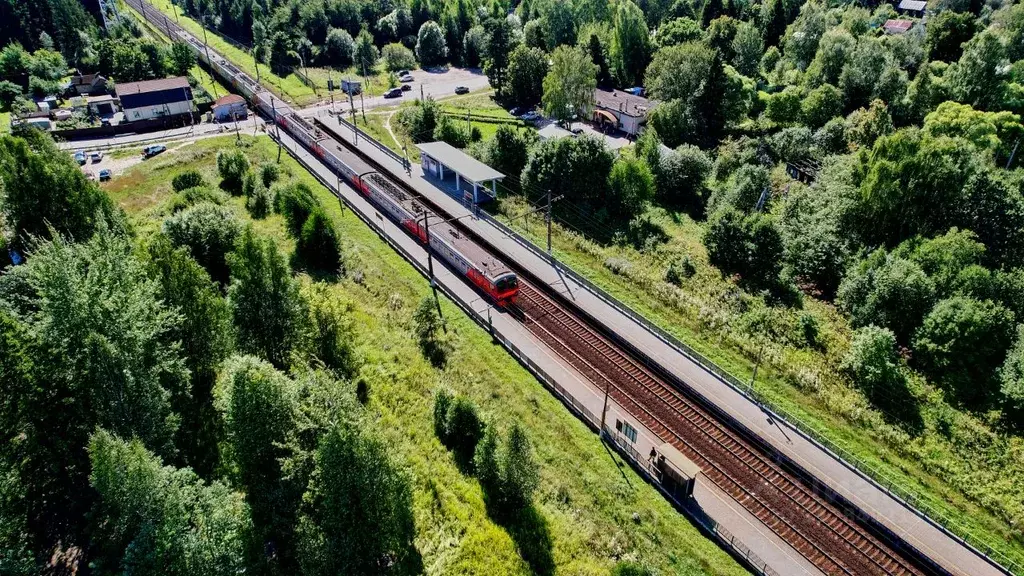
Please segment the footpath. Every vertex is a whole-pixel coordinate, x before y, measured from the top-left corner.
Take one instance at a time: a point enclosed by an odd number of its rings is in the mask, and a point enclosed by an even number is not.
[[[357,145],[362,152],[388,169],[392,177],[402,179],[452,217],[461,217],[461,221],[498,252],[514,260],[537,278],[559,291],[584,312],[670,373],[736,422],[761,438],[776,451],[815,477],[825,486],[854,505],[864,514],[934,561],[951,574],[966,576],[995,576],[1007,573],[961,540],[911,507],[780,417],[764,408],[751,397],[713,372],[661,335],[650,329],[605,296],[565,271],[565,267],[553,262],[536,247],[513,234],[483,213],[477,214],[440,188],[415,164],[407,174],[399,158],[360,134]],[[354,141],[351,126],[329,115],[317,116],[338,137],[350,142]],[[799,573],[788,569],[780,574]]]

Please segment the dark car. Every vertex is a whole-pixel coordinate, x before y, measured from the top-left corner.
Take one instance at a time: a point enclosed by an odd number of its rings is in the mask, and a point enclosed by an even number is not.
[[[412,89],[411,85],[407,84],[403,84],[401,87],[401,91],[406,92],[406,91],[410,91]]]
[[[101,182],[110,180],[112,177],[112,171],[108,169],[104,169],[99,172],[99,179]]]
[[[143,150],[143,154],[145,158],[150,158],[155,156],[167,150],[165,145],[152,145],[147,147]]]
[[[455,89],[455,94],[456,94],[460,95],[469,93],[469,88],[465,86],[457,86]]]
[[[384,93],[383,98],[394,98],[402,96],[402,88],[393,88]]]

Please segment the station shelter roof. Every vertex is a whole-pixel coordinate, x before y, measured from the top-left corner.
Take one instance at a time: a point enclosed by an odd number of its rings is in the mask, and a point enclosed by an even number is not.
[[[429,156],[447,168],[459,174],[462,178],[478,184],[484,182],[503,179],[505,175],[498,171],[468,155],[447,143],[442,141],[423,143],[416,145],[422,154]]]

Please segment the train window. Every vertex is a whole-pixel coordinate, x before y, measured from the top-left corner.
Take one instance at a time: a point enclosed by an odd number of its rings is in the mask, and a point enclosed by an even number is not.
[[[511,274],[509,274],[496,279],[495,286],[497,290],[502,292],[514,289],[518,286],[518,280],[516,276]]]

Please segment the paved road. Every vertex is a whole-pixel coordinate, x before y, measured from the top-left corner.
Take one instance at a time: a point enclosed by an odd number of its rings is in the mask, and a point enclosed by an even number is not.
[[[361,101],[358,95],[354,97],[354,104],[357,110],[363,106],[367,109],[398,104],[407,99],[419,98],[422,90],[423,96],[437,98],[455,95],[456,86],[465,86],[472,91],[484,90],[490,87],[487,78],[480,69],[452,68],[442,70],[412,70],[414,80],[411,84],[412,90],[403,93],[402,98],[387,99],[380,96],[364,93]],[[327,101],[304,108],[299,112],[304,116],[311,116],[333,107],[328,98]],[[347,105],[347,95],[335,91],[335,106],[344,109]]]

